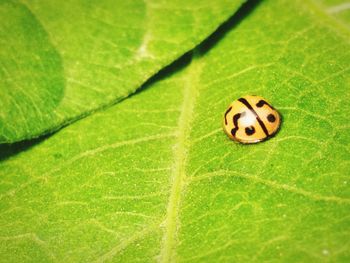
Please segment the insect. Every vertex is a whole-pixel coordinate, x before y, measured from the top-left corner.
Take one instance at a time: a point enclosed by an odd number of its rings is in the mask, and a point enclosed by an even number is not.
[[[230,104],[224,115],[223,125],[225,133],[227,134],[229,138],[244,144],[257,143],[265,140],[276,134],[280,126],[281,118],[278,112],[263,98],[259,96],[246,96],[234,101]]]

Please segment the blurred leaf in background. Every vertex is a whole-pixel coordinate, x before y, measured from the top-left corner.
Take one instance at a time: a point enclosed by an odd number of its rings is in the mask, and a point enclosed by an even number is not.
[[[350,193],[349,188],[350,154],[349,114],[350,108],[349,79],[350,43],[349,32],[342,22],[322,8],[320,4],[309,1],[270,0],[246,5],[227,23],[197,48],[147,83],[140,92],[118,104],[75,123],[22,151],[20,146],[9,147],[0,164],[1,187],[0,246],[2,259],[7,262],[62,262],[306,262],[350,262]],[[229,140],[221,129],[222,117],[227,105],[234,99],[247,94],[256,94],[267,98],[283,115],[283,124],[277,136],[265,142],[254,145],[240,145]]]
[[[0,55],[1,61],[0,74],[0,143],[13,142],[32,138],[56,130],[65,125],[92,112],[121,100],[137,90],[143,83],[162,68],[193,48],[233,14],[245,0],[226,0],[199,2],[190,0],[162,1],[149,1],[135,0],[131,1],[97,0],[89,1],[75,0],[67,1],[43,0],[25,1],[0,0],[0,16],[2,23],[0,29],[1,42]]]

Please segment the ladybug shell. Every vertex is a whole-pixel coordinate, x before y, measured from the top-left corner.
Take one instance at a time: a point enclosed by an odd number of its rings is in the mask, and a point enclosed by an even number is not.
[[[231,103],[225,113],[223,123],[224,130],[230,139],[247,144],[260,142],[273,136],[278,131],[281,122],[281,118],[278,112],[263,98],[259,96],[246,96],[236,100]]]

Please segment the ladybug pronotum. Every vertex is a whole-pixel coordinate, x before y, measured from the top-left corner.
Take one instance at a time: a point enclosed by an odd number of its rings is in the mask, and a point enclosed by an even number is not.
[[[264,98],[257,96],[246,96],[233,101],[225,112],[223,124],[225,133],[227,134],[230,139],[246,144],[261,142],[273,136],[278,130],[281,122],[281,118],[279,114]]]

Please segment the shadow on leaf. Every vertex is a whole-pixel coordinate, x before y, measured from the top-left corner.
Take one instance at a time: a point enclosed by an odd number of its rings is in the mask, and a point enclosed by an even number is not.
[[[34,139],[30,140],[26,140],[10,144],[0,144],[0,161],[6,160],[12,156],[17,154],[23,151],[25,151],[33,147],[38,144],[39,144],[46,139],[52,135],[44,135],[44,136]]]

